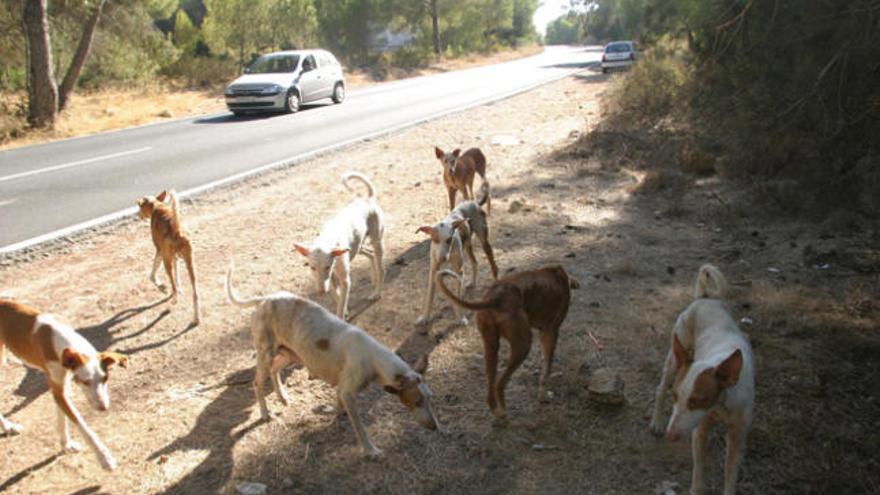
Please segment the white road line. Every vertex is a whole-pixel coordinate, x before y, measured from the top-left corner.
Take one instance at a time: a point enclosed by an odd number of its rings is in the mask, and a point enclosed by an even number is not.
[[[8,181],[64,169],[119,157],[131,155],[144,152],[152,149],[152,147],[144,147],[138,149],[120,152],[72,162],[29,171],[0,177],[0,182]]]

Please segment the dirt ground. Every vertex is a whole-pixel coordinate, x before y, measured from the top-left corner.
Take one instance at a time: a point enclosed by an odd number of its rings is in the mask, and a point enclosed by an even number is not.
[[[43,308],[75,326],[97,347],[131,354],[131,366],[112,375],[112,411],[101,414],[89,409],[78,392],[76,402],[120,462],[117,472],[104,474],[91,452],[59,456],[54,407],[43,376],[16,365],[1,370],[0,412],[26,427],[20,436],[0,438],[0,493],[234,493],[243,481],[268,484],[268,493],[537,493],[654,494],[661,485],[685,494],[691,477],[689,444],[669,443],[648,434],[647,419],[675,315],[688,304],[695,271],[704,261],[718,264],[733,284],[730,308],[752,339],[757,357],[757,413],[740,476],[741,494],[880,492],[877,421],[880,416],[880,334],[880,257],[877,226],[859,221],[818,223],[767,215],[740,190],[710,176],[673,193],[651,186],[652,175],[633,165],[635,149],[623,138],[600,152],[586,146],[585,133],[597,124],[608,77],[586,72],[501,102],[453,115],[186,201],[182,210],[195,242],[204,316],[200,327],[186,329],[191,315],[189,283],[175,308],[146,280],[153,254],[147,224],[131,221],[1,262],[0,294]],[[249,296],[283,289],[318,298],[292,242],[312,240],[324,219],[350,200],[338,177],[351,168],[372,177],[386,215],[387,288],[379,302],[369,303],[369,261],[355,259],[352,310],[357,324],[409,360],[428,352],[431,365],[426,375],[444,431],[423,431],[398,402],[374,386],[360,396],[362,415],[372,440],[385,454],[378,462],[363,459],[348,421],[335,419],[333,389],[297,370],[285,376],[293,404],[285,408],[271,395],[268,401],[280,420],[261,424],[251,385],[255,365],[245,312],[228,304],[222,291],[225,269],[235,260],[237,290]],[[581,282],[562,330],[547,404],[537,402],[538,345],[508,386],[509,425],[496,428],[485,402],[482,345],[476,328],[455,326],[450,305],[438,297],[427,336],[415,331],[426,280],[428,241],[415,229],[446,215],[445,194],[432,147],[480,146],[486,154],[493,197],[491,236],[502,273],[559,262]],[[618,372],[625,382],[625,404],[611,407],[590,401],[586,386],[600,367]],[[723,439],[715,434],[707,474],[709,493],[721,493]],[[492,278],[479,252],[479,287],[467,293],[476,298]],[[329,296],[317,300],[331,308]]]

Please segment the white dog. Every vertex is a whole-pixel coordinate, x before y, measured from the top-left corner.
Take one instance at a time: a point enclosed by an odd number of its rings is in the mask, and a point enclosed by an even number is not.
[[[437,430],[437,422],[430,403],[431,392],[419,373],[413,370],[399,357],[362,330],[336,317],[318,304],[284,291],[265,296],[242,300],[236,293],[231,283],[232,271],[230,266],[226,281],[227,294],[230,301],[241,307],[258,306],[252,316],[251,330],[257,354],[257,367],[254,385],[263,420],[272,417],[266,403],[264,385],[266,378],[270,376],[275,392],[286,406],[289,401],[279,375],[282,369],[294,363],[303,365],[312,377],[321,379],[337,389],[337,404],[346,411],[364,452],[369,457],[376,457],[382,454],[371,442],[360,420],[357,410],[356,394],[373,382],[381,384],[386,392],[394,394],[411,411],[419,425],[432,430]]]
[[[726,294],[727,284],[721,272],[713,265],[703,265],[698,272],[693,302],[679,316],[673,329],[671,347],[666,359],[661,380],[656,392],[651,429],[658,436],[664,432],[660,417],[661,399],[672,381],[673,411],[665,430],[667,439],[674,441],[693,430],[692,445],[693,465],[691,495],[703,494],[703,474],[709,430],[714,422],[727,426],[724,495],[735,494],[738,468],[745,449],[746,437],[752,421],[755,389],[755,374],[752,349],[747,335],[740,331],[721,299]]]
[[[333,294],[337,301],[337,316],[347,319],[351,280],[351,262],[357,254],[362,253],[372,259],[372,276],[375,289],[370,298],[379,299],[384,281],[383,254],[384,214],[376,200],[374,185],[363,175],[355,172],[348,172],[343,175],[343,183],[348,190],[353,191],[349,184],[350,179],[357,179],[367,187],[368,193],[367,198],[356,198],[324,225],[317,239],[312,245],[294,244],[296,251],[306,257],[320,295],[326,294],[333,285]],[[363,250],[364,242],[369,236],[372,253]]]
[[[467,253],[471,266],[471,278],[468,287],[476,285],[477,269],[477,261],[473,252],[472,237],[476,235],[490,264],[493,278],[497,280],[498,269],[495,262],[493,249],[489,241],[488,223],[486,214],[481,208],[488,199],[488,191],[478,203],[474,201],[464,201],[457,206],[441,221],[433,225],[422,225],[417,231],[429,235],[431,239],[428,282],[423,312],[415,324],[423,324],[429,319],[436,286],[436,274],[448,262],[455,273],[461,277],[463,273],[463,254]],[[467,319],[462,314],[458,305],[453,304],[457,319],[463,324],[467,324]],[[459,278],[458,298],[462,296],[463,283]]]

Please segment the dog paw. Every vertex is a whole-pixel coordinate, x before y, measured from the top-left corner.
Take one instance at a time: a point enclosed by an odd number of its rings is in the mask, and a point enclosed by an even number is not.
[[[496,411],[492,424],[493,427],[506,427],[508,424],[508,419],[505,412],[501,412],[500,415]]]
[[[117,462],[113,456],[108,453],[98,456],[101,465],[104,470],[109,471],[114,471],[117,467]]]
[[[467,317],[463,316],[459,321],[459,324],[462,326],[467,326],[469,322]]]
[[[67,442],[63,449],[63,453],[77,453],[82,451],[82,445],[77,442],[72,440]]]
[[[156,281],[152,281],[160,292],[165,293],[167,292],[167,286],[166,286],[163,284]]]
[[[658,421],[652,421],[650,425],[650,431],[654,436],[658,437],[662,437],[665,432],[665,427]]]
[[[3,426],[3,434],[6,436],[12,436],[20,434],[23,430],[23,426],[19,424],[10,422],[6,422]]]
[[[278,400],[285,406],[289,406],[290,404],[290,400],[289,395],[285,392],[283,392],[278,394]]]
[[[383,452],[377,448],[373,446],[364,449],[364,455],[367,459],[372,460],[377,460],[383,458]]]

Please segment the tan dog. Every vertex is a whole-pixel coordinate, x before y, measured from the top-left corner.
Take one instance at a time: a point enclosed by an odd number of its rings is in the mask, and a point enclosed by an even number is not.
[[[550,372],[560,327],[566,317],[570,301],[570,289],[578,289],[579,283],[568,275],[560,265],[553,265],[534,270],[515,273],[494,282],[486,291],[483,300],[470,302],[457,297],[442,283],[445,276],[460,277],[450,270],[439,271],[436,281],[442,292],[457,305],[476,311],[476,321],[483,340],[488,390],[488,403],[497,420],[504,420],[506,416],[505,388],[512,374],[528,356],[532,340],[531,328],[539,329],[544,361],[539,380],[538,399],[543,400],[545,381]],[[501,378],[496,381],[497,366],[500,338],[507,340],[510,346],[509,362]]]
[[[483,182],[481,188],[486,196],[486,205],[487,213],[491,213],[491,200],[489,196],[489,184],[486,178],[486,157],[479,148],[470,148],[462,154],[460,149],[455,149],[451,153],[447,153],[435,146],[435,156],[440,161],[443,168],[443,178],[448,194],[450,211],[455,208],[456,193],[460,190],[465,200],[475,200],[473,185],[475,174],[479,174]]]
[[[73,421],[87,441],[105,470],[114,470],[117,464],[110,451],[86,423],[69,398],[68,383],[72,380],[80,386],[93,406],[100,411],[108,411],[110,404],[107,383],[111,366],[117,364],[127,368],[127,357],[113,352],[97,352],[92,345],[72,328],[57,321],[50,315],[13,301],[0,300],[0,356],[5,357],[6,346],[26,364],[46,374],[51,392],[58,408],[58,418],[57,425],[63,452],[73,452],[81,450],[80,446],[69,437],[68,421]],[[3,433],[9,435],[20,433],[22,429],[21,425],[13,423],[0,415],[0,427]]]
[[[661,381],[656,391],[651,430],[659,436],[664,432],[660,411],[663,397],[671,382],[674,401],[672,414],[665,429],[667,439],[673,441],[693,431],[692,440],[693,465],[691,495],[703,494],[703,476],[709,432],[713,424],[720,423],[727,427],[724,484],[724,495],[735,494],[738,468],[745,449],[746,438],[753,416],[755,385],[755,373],[752,349],[747,336],[740,331],[721,299],[725,296],[727,285],[725,278],[715,266],[706,264],[700,268],[695,286],[695,300],[679,315],[672,332],[670,349],[665,362]]]
[[[200,321],[199,296],[192,253],[192,245],[188,235],[182,224],[175,191],[162,191],[158,196],[147,196],[138,200],[139,214],[141,218],[150,220],[152,238],[156,251],[150,279],[158,288],[164,292],[164,286],[158,282],[156,277],[160,262],[164,263],[166,273],[170,281],[172,293],[172,304],[176,304],[180,292],[177,265],[177,256],[181,257],[184,261],[188,271],[193,293],[193,316],[192,325],[198,325]],[[165,203],[166,197],[170,197],[170,206]]]
[[[382,454],[370,440],[357,412],[357,394],[374,382],[382,385],[385,391],[396,396],[422,427],[437,430],[437,421],[430,403],[431,392],[419,373],[363,330],[348,323],[313,302],[287,292],[277,292],[268,296],[240,299],[232,285],[232,269],[230,266],[226,280],[227,299],[239,307],[256,307],[251,320],[251,331],[257,354],[257,367],[254,386],[263,420],[272,418],[265,399],[264,386],[267,377],[271,379],[274,390],[284,405],[290,401],[278,374],[282,369],[293,364],[300,364],[307,368],[311,378],[319,378],[337,389],[337,405],[346,411],[365,455],[376,458]]]

